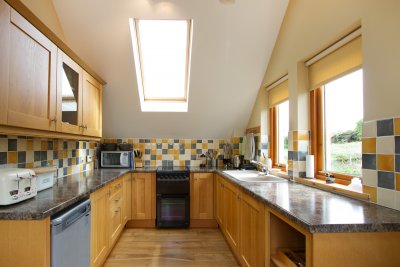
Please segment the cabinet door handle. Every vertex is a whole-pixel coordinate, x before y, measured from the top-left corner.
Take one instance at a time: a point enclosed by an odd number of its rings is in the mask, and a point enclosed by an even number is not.
[[[56,117],[52,119],[51,120],[52,124],[53,122],[56,123],[57,122],[57,118]]]

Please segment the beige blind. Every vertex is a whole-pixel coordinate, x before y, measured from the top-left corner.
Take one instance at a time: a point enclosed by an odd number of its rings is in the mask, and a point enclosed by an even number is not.
[[[289,91],[288,84],[288,80],[285,81],[279,84],[275,87],[268,91],[268,99],[269,107],[272,107],[288,99],[289,97]]]
[[[329,54],[316,62],[309,66],[309,77],[310,89],[312,90],[326,83],[358,69],[362,67],[362,56],[361,39],[361,35],[353,40]]]

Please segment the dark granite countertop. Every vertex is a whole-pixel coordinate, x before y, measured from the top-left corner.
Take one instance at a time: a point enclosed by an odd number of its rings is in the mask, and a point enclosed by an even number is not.
[[[312,233],[345,232],[389,232],[400,231],[400,211],[395,210],[367,202],[343,196],[294,182],[274,183],[252,183],[240,181],[220,170],[215,172],[242,188],[247,193],[248,193],[264,203],[269,207]]]
[[[83,199],[88,198],[91,193],[103,187],[115,179],[130,171],[127,169],[100,169],[67,176],[57,179],[57,181],[53,187],[39,192],[36,197],[8,206],[0,206],[0,220],[36,220],[43,219],[54,214]]]
[[[282,183],[254,183],[242,182],[224,173],[222,168],[207,168],[191,167],[190,171],[195,173],[200,172],[214,172],[226,178],[248,193],[264,203],[269,207],[312,233],[343,232],[383,232],[400,231],[400,211],[387,208],[359,200],[353,199],[297,183],[292,182]],[[59,178],[53,188],[47,189],[38,193],[36,197],[14,205],[0,207],[0,220],[36,220],[46,218],[87,197],[92,193],[131,170],[125,169],[101,169]],[[135,169],[135,172],[154,172],[156,167]]]

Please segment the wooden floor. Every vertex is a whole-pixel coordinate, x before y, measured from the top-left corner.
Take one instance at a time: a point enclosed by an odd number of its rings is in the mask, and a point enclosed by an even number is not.
[[[171,266],[177,267],[184,266],[206,266],[208,267],[239,266],[229,248],[222,235],[218,229],[191,229],[169,230],[147,229],[132,229],[126,228],[105,263],[103,267],[146,266],[146,267]]]

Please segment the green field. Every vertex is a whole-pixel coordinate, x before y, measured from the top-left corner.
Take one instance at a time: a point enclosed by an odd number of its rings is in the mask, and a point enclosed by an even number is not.
[[[331,157],[332,155],[331,164],[332,166],[331,171],[348,174],[355,175],[361,175],[362,158],[361,157],[361,142],[350,142],[352,143],[336,144],[332,144]]]

